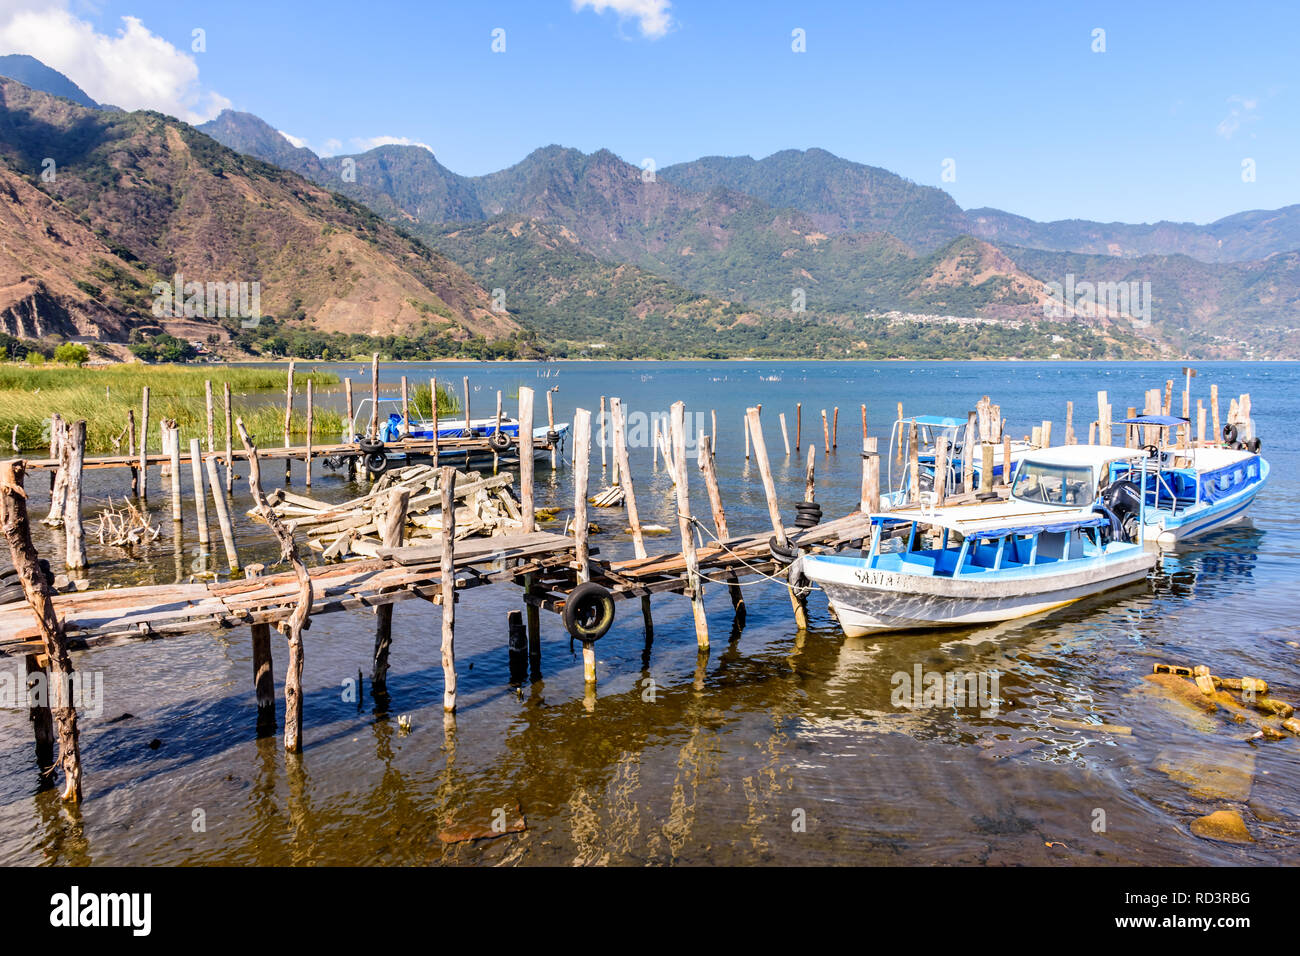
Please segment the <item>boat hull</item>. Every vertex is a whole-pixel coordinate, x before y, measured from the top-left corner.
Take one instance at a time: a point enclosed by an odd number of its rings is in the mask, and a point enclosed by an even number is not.
[[[884,632],[978,625],[1015,619],[1063,606],[1104,591],[1142,580],[1154,565],[1155,555],[1132,546],[1129,553],[1080,563],[1059,573],[1030,575],[993,580],[976,575],[969,579],[905,574],[866,568],[862,562],[813,557],[804,558],[804,574],[824,589],[846,636],[860,637]]]
[[[1148,511],[1147,522],[1143,528],[1143,538],[1163,549],[1173,549],[1183,542],[1234,524],[1248,517],[1247,512],[1266,480],[1266,473],[1264,478],[1235,495],[1220,500],[1209,506],[1197,508],[1175,515],[1162,511]]]

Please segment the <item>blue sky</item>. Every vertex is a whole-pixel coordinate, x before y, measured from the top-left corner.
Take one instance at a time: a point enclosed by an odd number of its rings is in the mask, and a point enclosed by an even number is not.
[[[659,166],[712,154],[764,156],[779,149],[817,147],[948,190],[962,207],[993,206],[1038,219],[1211,220],[1234,212],[1300,203],[1299,5],[1162,3],[739,3],[649,0],[532,0],[512,3],[284,2],[149,0],[87,3],[71,0],[64,13],[110,48],[128,16],[140,20],[130,69],[147,74],[157,49],[162,77],[187,89],[154,94],[149,75],[123,77],[121,62],[91,70],[91,58],[62,47],[70,75],[95,95],[122,82],[122,97],[182,97],[198,118],[225,103],[256,114],[322,152],[350,152],[380,136],[428,144],[447,167],[468,175],[508,166],[539,146],[555,142],[589,151],[605,146],[634,164],[650,157]],[[806,31],[806,53],[792,52],[792,29]],[[493,29],[505,29],[505,53],[491,52]],[[191,52],[193,29],[205,30],[206,51]],[[0,29],[0,46],[31,35]],[[1093,52],[1097,28],[1105,31],[1105,52]],[[1242,181],[1245,160],[1254,161],[1255,181]],[[955,181],[942,180],[945,159],[952,159]]]

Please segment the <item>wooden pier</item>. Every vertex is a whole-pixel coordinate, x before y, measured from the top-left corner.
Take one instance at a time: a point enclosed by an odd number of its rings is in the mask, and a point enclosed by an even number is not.
[[[570,635],[583,643],[584,679],[596,683],[595,643],[609,632],[618,602],[639,597],[646,638],[653,633],[650,596],[676,593],[691,601],[696,641],[702,654],[709,648],[705,588],[725,587],[738,624],[744,626],[744,584],[767,580],[788,592],[796,628],[807,628],[808,583],[798,577],[798,555],[860,549],[881,501],[881,457],[863,419],[861,496],[856,509],[825,522],[815,498],[817,448],[809,444],[801,500],[793,501],[794,525],[787,523],[770,464],[758,405],[745,415],[746,457],[758,468],[771,529],[737,536],[730,533],[714,460],[715,435],[697,436],[696,468],[689,467],[684,403],[673,404],[668,428],[653,440],[673,480],[680,545],[676,550],[650,553],[640,524],[621,402],[611,398],[613,482],[594,499],[602,505],[620,501],[626,512],[635,557],[609,561],[590,545],[588,516],[592,413],[579,407],[573,417],[573,533],[539,532],[534,521],[534,390],[519,389],[519,531],[493,537],[456,540],[457,470],[443,465],[433,483],[426,473],[419,486],[441,502],[440,541],[406,543],[412,487],[384,488],[383,508],[374,510],[373,523],[382,542],[365,556],[306,568],[292,519],[277,512],[276,505],[294,497],[263,492],[260,464],[307,455],[356,454],[357,446],[258,449],[238,418],[234,423],[242,448],[203,453],[197,437],[189,445],[197,499],[202,499],[205,470],[230,559],[231,580],[56,593],[41,570],[32,540],[23,481],[30,467],[50,467],[56,461],[0,463],[0,521],[27,601],[0,607],[0,657],[24,657],[28,675],[54,674],[50,704],[31,707],[39,766],[52,783],[55,767],[64,767],[64,799],[81,799],[81,775],[75,711],[70,698],[71,653],[111,645],[150,642],[193,633],[249,627],[253,648],[258,735],[274,733],[275,707],[270,628],[279,629],[289,646],[284,695],[284,747],[294,753],[302,748],[303,633],[319,614],[375,609],[372,683],[382,689],[392,642],[391,607],[417,597],[440,607],[445,712],[456,711],[455,607],[461,595],[485,585],[504,584],[520,588],[522,611],[510,611],[508,648],[512,683],[540,673],[539,610],[560,614]],[[1012,460],[1000,409],[985,396],[967,419],[963,453],[950,480],[948,442],[938,440],[932,489],[920,490],[916,421],[896,450],[916,503],[954,505],[1007,494],[1007,472],[994,481],[994,448]],[[245,460],[256,512],[276,536],[287,571],[264,576],[259,565],[237,570],[225,497],[216,484],[216,462]],[[62,426],[50,515],[79,512],[82,422]],[[84,462],[84,467],[172,466],[173,516],[180,521],[180,440],[176,435],[167,455],[118,456]],[[689,484],[693,470],[703,479],[710,507],[709,522],[692,513]],[[1089,434],[1106,440],[1112,417],[1103,392]],[[823,418],[823,441],[837,450],[837,410]],[[1241,396],[1229,417],[1248,429],[1249,396]],[[801,454],[801,406],[795,406],[796,455]],[[1050,443],[1050,422],[1034,429],[1042,446]],[[1067,410],[1066,442],[1075,441],[1072,404]],[[433,441],[395,444],[390,448],[430,448]],[[549,391],[546,412],[553,431],[554,413]],[[206,510],[196,511],[206,533]],[[1178,438],[1190,443],[1189,426]]]

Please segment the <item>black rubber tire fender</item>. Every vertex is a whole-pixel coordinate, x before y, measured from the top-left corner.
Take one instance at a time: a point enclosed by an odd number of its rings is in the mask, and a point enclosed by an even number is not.
[[[382,452],[384,448],[384,442],[376,439],[365,438],[358,442],[358,447],[364,454],[368,456],[377,452]]]
[[[371,475],[379,475],[385,472],[389,463],[386,455],[381,451],[367,453],[365,460],[365,464],[367,469]]]
[[[566,599],[563,614],[564,625],[571,636],[585,642],[593,642],[604,636],[611,629],[615,615],[614,599],[608,589],[595,582],[584,582],[576,587]]]
[[[489,446],[495,451],[499,453],[508,451],[511,447],[512,443],[512,439],[510,435],[504,432],[494,432],[489,438]]]
[[[1262,447],[1261,439],[1257,437],[1253,437],[1248,441],[1246,443],[1247,450],[1255,454],[1259,454]]]
[[[1235,425],[1231,424],[1225,424],[1222,428],[1222,436],[1224,444],[1232,447],[1237,441],[1238,435],[1238,431]]]
[[[779,543],[775,535],[769,538],[769,549],[774,560],[778,563],[784,565],[788,565],[792,563],[799,557],[800,553],[799,549],[793,545],[783,548]]]

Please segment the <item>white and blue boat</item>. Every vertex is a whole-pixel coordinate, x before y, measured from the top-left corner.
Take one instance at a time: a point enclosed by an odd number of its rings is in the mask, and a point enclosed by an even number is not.
[[[493,462],[509,464],[518,459],[519,422],[506,416],[499,421],[494,417],[458,421],[448,418],[438,421],[437,434],[438,439],[480,438],[486,441],[479,447],[439,448],[439,464],[462,466]],[[433,422],[415,414],[412,406],[407,405],[408,423],[404,421],[401,397],[381,397],[376,407],[377,439],[387,445],[395,445],[405,439],[428,440],[434,437]],[[551,444],[563,448],[571,426],[567,423],[557,423],[553,434],[548,424],[533,428],[534,460],[549,460]],[[371,420],[371,398],[365,398],[360,402],[350,423],[350,442],[360,442],[367,438]],[[433,456],[425,452],[407,450],[399,446],[385,449],[382,453],[391,466],[431,461]]]
[[[1085,507],[1061,508],[1008,501],[931,509],[900,509],[871,515],[871,543],[862,555],[808,555],[800,557],[791,575],[804,576],[824,589],[841,627],[848,636],[864,636],[881,632],[977,625],[1010,620],[1046,611],[1145,578],[1157,559],[1138,542],[1126,541],[1114,516],[1092,507],[1091,499]]]
[[[1069,445],[1029,452],[1015,465],[1010,500],[1069,508],[1095,500],[1117,514],[1129,537],[1142,540],[1161,549],[1172,549],[1182,542],[1243,520],[1269,475],[1269,463],[1259,455],[1258,438],[1248,444],[1233,442],[1233,446],[1165,447],[1153,443],[1138,449],[1104,445]],[[1124,420],[1120,424],[1163,429],[1187,424],[1185,419],[1159,415],[1146,415]]]

